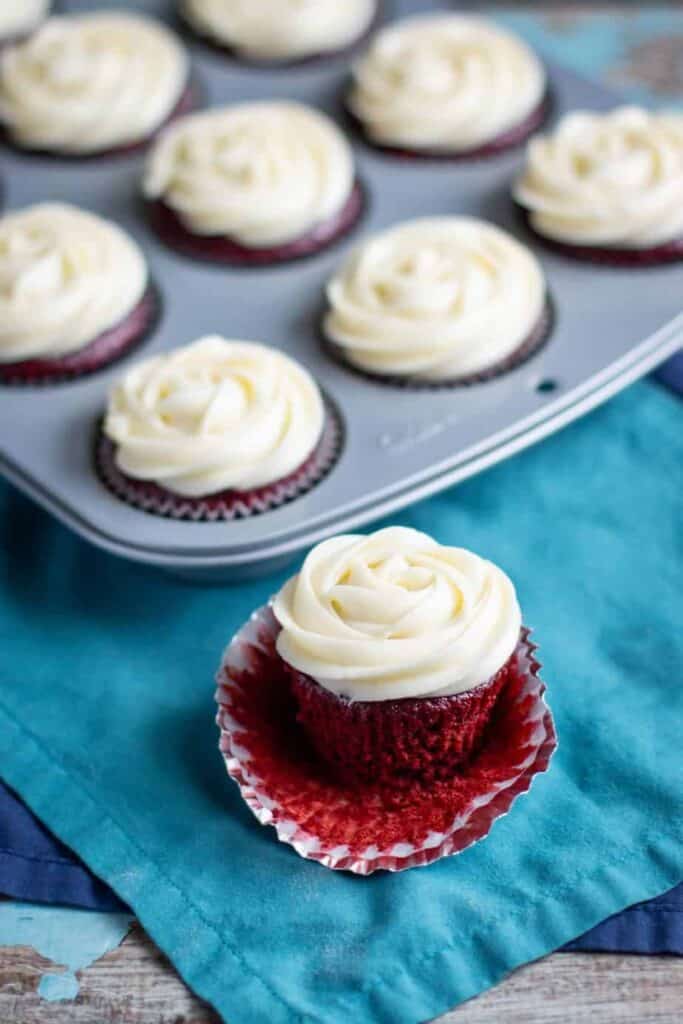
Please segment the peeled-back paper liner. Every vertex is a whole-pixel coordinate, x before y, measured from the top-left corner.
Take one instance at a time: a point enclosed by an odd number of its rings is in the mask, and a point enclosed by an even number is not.
[[[557,743],[552,715],[543,697],[544,690],[528,629],[523,628],[517,650],[514,677],[502,692],[487,741],[464,772],[438,787],[415,788],[407,793],[347,786],[332,779],[314,755],[296,720],[294,706],[274,644],[280,627],[268,605],[256,611],[228,645],[217,674],[217,721],[226,769],[259,822],[275,826],[278,839],[292,846],[300,855],[329,867],[365,875],[380,869],[395,871],[426,864],[460,851],[487,835],[496,819],[507,813],[517,796],[528,790],[535,775],[546,770]],[[436,826],[429,813],[436,819],[446,813],[451,817]],[[466,795],[458,807],[459,793],[464,787]]]

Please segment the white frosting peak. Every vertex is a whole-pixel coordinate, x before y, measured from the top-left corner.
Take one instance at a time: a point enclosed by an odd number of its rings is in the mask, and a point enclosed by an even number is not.
[[[344,48],[357,40],[369,26],[376,8],[376,0],[226,0],[181,0],[181,8],[186,19],[196,30],[248,57],[266,60],[287,60],[304,58]]]
[[[601,247],[645,248],[683,238],[683,113],[650,113],[637,107],[622,107],[605,114],[578,111],[565,116],[551,134],[536,137],[528,143],[526,166],[514,189],[515,199],[529,211],[531,224],[539,233],[563,242]]]
[[[141,300],[147,285],[147,270],[145,260],[138,246],[116,225],[88,212],[64,204],[44,203],[0,217],[0,362],[14,362],[32,358],[58,357],[81,348],[124,319]]]
[[[243,491],[272,483],[297,470],[314,450],[323,430],[324,408],[320,392],[312,377],[301,365],[279,351],[257,343],[227,340],[218,336],[207,336],[179,349],[136,363],[117,384],[111,395],[104,426],[105,433],[117,446],[115,460],[121,471],[133,478],[153,481],[182,496],[200,497],[228,489]]]
[[[173,34],[160,23],[137,15],[105,11],[88,14],[51,17],[27,40],[4,50],[0,56],[0,118],[18,145],[65,153],[89,154],[144,140],[162,124],[176,105],[187,82],[188,64],[184,50]]]
[[[149,155],[143,187],[148,199],[161,199],[176,212],[190,232],[200,235],[224,235],[250,247],[262,247],[294,241],[339,212],[351,193],[354,178],[353,157],[346,139],[332,121],[320,112],[300,104],[284,101],[247,103],[194,114],[181,119],[162,133]]]
[[[17,37],[33,30],[48,13],[51,0],[4,0],[0,5],[0,41]]]
[[[390,527],[369,535],[342,535],[323,542],[310,551],[299,574],[290,579],[274,600],[274,612],[282,627],[277,642],[278,652],[287,663],[316,680],[322,687],[351,699],[367,701],[449,695],[468,690],[495,675],[515,650],[520,634],[521,616],[513,584],[497,566],[464,549],[442,546],[424,533],[401,527]]]
[[[444,14],[407,18],[379,32],[353,69],[354,81],[348,101],[350,109],[362,123],[369,137],[380,144],[457,152],[480,147],[521,123],[541,102],[545,89],[545,73],[539,60],[521,39],[486,20],[470,16]]]
[[[531,252],[505,232],[485,222],[465,217],[442,217],[408,221],[371,238],[354,250],[326,287],[329,307],[323,331],[352,364],[374,373],[443,380],[479,371],[513,353],[538,326],[545,305],[545,285],[540,265]]]

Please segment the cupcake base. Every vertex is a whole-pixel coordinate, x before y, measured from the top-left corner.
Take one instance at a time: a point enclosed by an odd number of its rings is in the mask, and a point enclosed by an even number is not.
[[[277,508],[303,495],[324,478],[334,465],[341,451],[343,436],[341,420],[330,404],[326,403],[326,419],[321,438],[313,452],[301,466],[288,476],[264,486],[247,491],[227,490],[199,498],[184,497],[150,481],[136,480],[123,473],[115,463],[116,445],[99,429],[95,445],[95,468],[100,479],[115,496],[129,505],[148,513],[172,519],[198,522],[230,521],[255,515]]]
[[[545,247],[557,253],[575,260],[623,268],[643,268],[659,266],[683,261],[683,238],[648,248],[640,249],[581,245],[562,242],[543,235],[533,227],[528,211],[515,203],[519,215],[527,231]]]
[[[320,334],[323,346],[336,361],[352,372],[373,382],[396,388],[432,391],[471,386],[489,381],[510,372],[527,362],[541,350],[552,333],[555,321],[555,311],[553,301],[548,297],[540,319],[529,335],[518,348],[504,358],[493,363],[479,371],[442,380],[433,380],[414,377],[375,373],[355,365],[346,357],[344,348],[326,338],[321,320]]]
[[[311,678],[284,663],[298,709],[297,718],[321,760],[327,765],[334,776],[346,784],[375,782],[394,787],[411,786],[416,781],[428,783],[449,777],[475,753],[483,738],[498,698],[510,675],[512,661],[508,661],[491,679],[468,691],[450,696],[382,701],[352,701],[326,690]]]
[[[228,773],[238,785],[242,796],[260,823],[274,826],[279,840],[293,846],[298,854],[328,867],[366,875],[378,870],[398,871],[423,865],[456,853],[484,837],[520,794],[528,790],[536,774],[545,771],[557,743],[552,717],[543,697],[544,687],[527,629],[523,629],[507,682],[500,693],[489,729],[478,752],[450,778],[426,785],[417,782],[401,790],[376,784],[346,784],[330,776],[299,726],[284,667],[274,648],[279,627],[269,607],[254,613],[227,648],[217,676],[218,722],[221,748]]]
[[[378,142],[369,135],[360,119],[345,105],[346,113],[355,131],[369,147],[387,155],[401,159],[458,162],[486,159],[497,156],[519,146],[540,129],[548,118],[552,109],[552,98],[548,92],[539,103],[521,122],[482,145],[464,150],[448,150],[441,148],[415,148]]]
[[[344,206],[339,212],[300,238],[280,245],[256,248],[246,246],[224,235],[206,236],[194,234],[186,228],[175,211],[162,200],[146,203],[149,222],[157,235],[168,247],[198,260],[241,267],[268,266],[292,261],[313,255],[328,247],[346,235],[360,219],[366,204],[364,189],[357,180]]]
[[[81,349],[54,359],[31,359],[9,363],[0,363],[0,384],[7,386],[44,386],[63,383],[91,374],[113,363],[136,348],[149,334],[158,321],[160,304],[156,289],[149,287],[138,304],[120,323],[106,331]]]
[[[177,119],[198,108],[202,98],[200,89],[196,82],[189,81],[172,111],[162,123],[149,135],[140,141],[93,152],[66,152],[54,150],[46,150],[22,145],[14,139],[6,126],[0,126],[0,142],[18,154],[56,160],[86,162],[114,157],[131,155],[145,150],[161,131]]]

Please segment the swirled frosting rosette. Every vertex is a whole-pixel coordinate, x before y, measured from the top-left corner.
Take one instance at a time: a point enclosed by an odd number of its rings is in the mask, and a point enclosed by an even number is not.
[[[539,60],[520,38],[481,18],[452,14],[439,14],[403,19],[376,34],[367,52],[355,64],[347,105],[369,140],[377,145],[418,155],[485,156],[518,143],[539,126],[545,114],[546,75]]]
[[[127,13],[103,11],[89,14],[51,17],[28,40],[6,48],[0,56],[0,121],[12,142],[22,148],[76,156],[85,156],[129,148],[146,141],[180,107],[184,107],[188,82],[188,61],[184,49],[169,30],[153,20]]]
[[[339,448],[339,426],[333,411],[327,409],[315,381],[301,365],[277,350],[257,343],[207,336],[179,349],[138,362],[122,378],[111,392],[98,452],[99,473],[112,490],[128,502],[149,511],[181,518],[206,519],[231,519],[277,506],[310,488],[331,467]]]
[[[542,237],[581,256],[636,263],[683,257],[683,113],[651,113],[638,107],[622,107],[605,114],[579,111],[566,115],[551,134],[536,137],[528,144],[525,167],[514,188],[515,201],[524,209],[530,226]]]
[[[342,133],[327,116],[301,104],[283,101],[246,103],[194,114],[179,121],[162,134],[149,155],[143,186],[155,227],[168,243],[199,257],[236,262],[275,262],[316,251],[345,232],[358,217],[363,202],[355,182],[352,152]]]
[[[67,204],[43,203],[0,217],[0,378],[6,381],[31,382],[66,377],[93,370],[119,355],[141,336],[152,318],[155,303],[150,292],[145,258],[136,243],[114,223]]]
[[[6,0],[6,2],[0,5],[0,45],[7,41],[15,40],[34,30],[48,14],[52,0]]]
[[[527,248],[497,227],[480,220],[462,217],[439,217],[405,222],[373,237],[356,248],[329,281],[326,290],[328,309],[322,326],[326,340],[345,361],[364,372],[389,381],[433,384],[474,382],[511,368],[538,348],[548,330],[546,286],[540,264]]]
[[[481,739],[507,675],[510,659],[520,640],[521,614],[512,583],[499,567],[463,549],[442,546],[424,533],[394,526],[369,535],[345,535],[320,543],[307,557],[300,572],[286,584],[274,600],[273,611],[282,628],[277,639],[277,651],[290,672],[299,718],[321,756],[345,779],[390,779],[439,778],[469,757]]]
[[[262,62],[294,62],[338,52],[356,43],[369,28],[376,12],[377,0],[288,0],[203,0],[180,0],[180,11],[186,22],[200,35],[245,59]]]

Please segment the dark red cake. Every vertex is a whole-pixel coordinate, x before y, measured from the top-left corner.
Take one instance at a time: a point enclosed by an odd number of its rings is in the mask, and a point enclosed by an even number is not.
[[[226,236],[207,236],[194,234],[185,227],[175,211],[161,200],[149,202],[147,207],[150,223],[156,233],[166,245],[196,259],[239,266],[264,266],[295,260],[312,255],[329,246],[348,233],[356,223],[364,210],[365,200],[363,187],[357,180],[346,202],[336,214],[300,238],[282,245],[259,248],[245,246]]]
[[[10,363],[0,363],[0,385],[46,385],[64,382],[92,373],[110,364],[136,347],[149,333],[157,321],[159,305],[156,289],[149,287],[135,308],[118,324],[104,332],[82,348],[54,359],[36,358]]]

